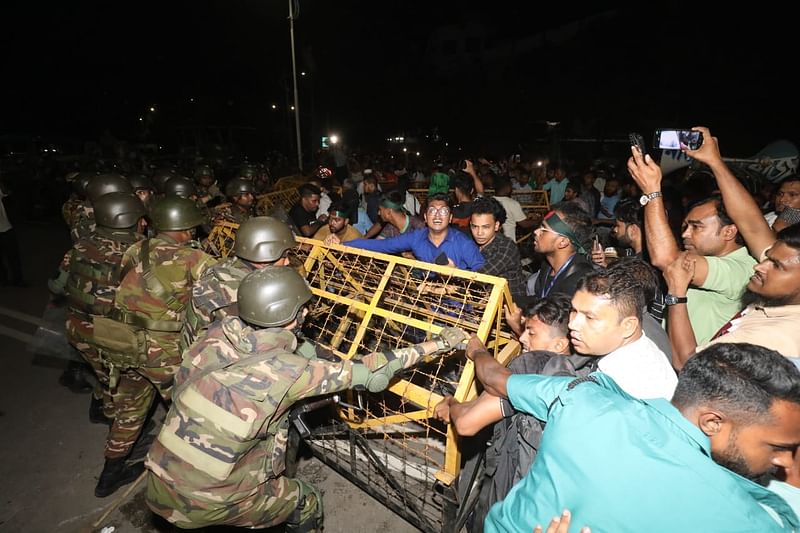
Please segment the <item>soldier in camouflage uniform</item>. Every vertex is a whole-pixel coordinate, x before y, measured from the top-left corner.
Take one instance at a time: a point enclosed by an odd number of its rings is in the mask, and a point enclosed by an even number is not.
[[[121,280],[121,263],[124,252],[133,244],[143,238],[145,208],[137,197],[131,193],[115,192],[101,196],[94,202],[96,229],[92,234],[79,240],[66,255],[60,267],[59,277],[50,286],[53,291],[66,296],[68,305],[66,327],[67,338],[92,368],[97,378],[90,405],[89,416],[91,422],[110,424],[114,416],[114,408],[109,389],[108,373],[93,338],[95,317],[108,315],[113,305],[117,288]]]
[[[133,245],[125,253],[122,260],[123,277],[111,315],[114,320],[102,334],[96,324],[95,340],[104,347],[104,356],[111,369],[112,383],[119,372],[114,398],[116,417],[107,438],[105,453],[106,462],[95,490],[95,496],[105,497],[136,478],[143,470],[142,464],[128,465],[125,460],[139,436],[157,392],[169,403],[175,374],[181,362],[180,335],[193,283],[200,278],[204,270],[214,264],[216,259],[191,246],[195,230],[202,220],[198,209],[191,200],[169,196],[155,202],[149,216],[158,232],[155,237]],[[127,348],[114,348],[124,342]]]
[[[255,189],[253,183],[250,179],[240,177],[232,180],[227,184],[225,189],[229,202],[217,206],[212,212],[212,227],[222,221],[232,222],[240,224],[254,215],[254,195]]]
[[[86,194],[91,206],[103,195],[113,192],[133,193],[133,189],[128,181],[120,175],[116,174],[105,174],[91,177],[86,186]],[[71,227],[71,235],[73,242],[77,242],[82,239],[87,238],[95,231],[95,224],[93,208],[85,205],[84,208],[77,211]]]
[[[307,359],[294,353],[297,342],[293,333],[302,323],[312,293],[301,276],[289,267],[270,266],[252,273],[243,280],[237,293],[240,318],[228,317],[214,324],[188,351],[177,377],[175,397],[160,433],[150,449],[145,465],[149,471],[146,499],[151,510],[182,528],[194,528],[221,524],[259,528],[285,523],[287,532],[321,531],[322,524],[322,499],[316,487],[284,475],[290,407],[299,400],[352,388],[364,388],[373,392],[383,391],[397,372],[421,361],[430,361],[429,355],[446,352],[467,339],[467,334],[456,328],[444,328],[439,337],[413,346],[364,356],[359,363],[347,360],[335,363],[318,359]]]
[[[86,188],[89,181],[97,174],[86,172],[80,172],[68,177],[67,181],[71,182],[73,191],[68,199],[62,207],[62,216],[67,226],[71,229],[77,224],[79,213],[85,209],[92,210],[86,196]]]
[[[225,197],[217,185],[213,170],[209,165],[199,165],[194,172],[194,178],[197,186],[198,194],[198,198],[202,203],[210,208],[215,206],[225,201]]]
[[[149,209],[151,204],[154,199],[155,192],[155,188],[151,179],[143,174],[133,174],[128,176],[128,180],[136,194],[142,202],[146,209]]]
[[[288,251],[296,245],[294,235],[286,224],[272,217],[253,217],[245,222],[239,227],[233,251],[234,255],[210,268],[193,287],[191,305],[187,307],[187,315],[183,333],[184,349],[193,343],[213,321],[221,319],[231,314],[231,306],[236,303],[236,295],[241,280],[248,274],[256,270],[270,265],[283,266],[289,265]]]

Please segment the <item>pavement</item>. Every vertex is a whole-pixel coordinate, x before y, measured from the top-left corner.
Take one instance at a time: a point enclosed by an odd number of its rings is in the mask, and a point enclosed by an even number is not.
[[[73,394],[57,383],[67,361],[59,356],[34,354],[27,348],[34,338],[49,298],[46,283],[71,245],[68,233],[59,220],[47,223],[15,224],[22,251],[23,270],[30,284],[28,288],[0,287],[0,458],[0,532],[101,532],[105,533],[170,532],[178,530],[152,514],[144,503],[142,485],[137,486],[123,499],[127,486],[105,499],[95,498],[93,490],[102,467],[106,426],[89,423],[88,417],[89,394]],[[323,492],[326,533],[372,533],[377,532],[412,533],[418,530],[316,459],[304,459],[299,467],[298,477],[316,485]],[[238,531],[231,528],[205,528],[209,532]],[[96,525],[92,525],[109,511],[106,518]],[[154,416],[164,415],[161,406]],[[279,532],[281,527],[264,531]]]

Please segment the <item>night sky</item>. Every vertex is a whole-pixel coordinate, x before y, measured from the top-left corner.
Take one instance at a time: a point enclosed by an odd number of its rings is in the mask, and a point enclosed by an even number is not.
[[[746,12],[719,12],[726,8],[694,7],[685,2],[656,7],[627,3],[597,3],[590,9],[578,9],[563,2],[548,8],[540,2],[372,2],[300,0],[300,15],[295,24],[299,70],[307,73],[299,80],[304,137],[311,139],[326,131],[337,131],[353,146],[380,149],[388,135],[424,136],[437,128],[442,137],[473,150],[525,145],[546,132],[544,121],[557,121],[563,137],[623,137],[631,129],[649,136],[656,127],[710,126],[729,155],[750,156],[771,141],[782,137],[800,143],[796,87],[790,80],[797,72],[794,16],[755,4]],[[177,145],[180,131],[203,125],[248,127],[267,143],[284,150],[290,130],[291,74],[287,2],[280,0],[231,0],[182,2],[4,2],[0,10],[3,78],[0,108],[0,135],[36,134],[45,138],[76,140],[96,139],[106,130],[117,138]],[[471,50],[438,62],[434,44],[444,31],[464,32],[481,36]],[[525,47],[543,32],[542,47]]]

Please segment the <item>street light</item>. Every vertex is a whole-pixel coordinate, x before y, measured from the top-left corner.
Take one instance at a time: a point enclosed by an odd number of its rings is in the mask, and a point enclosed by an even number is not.
[[[156,111],[155,107],[151,106],[149,109],[150,112],[154,112]]]
[[[334,145],[338,143],[339,141],[339,139],[337,135],[336,134],[332,134],[331,136],[330,134],[329,140],[330,144]]]

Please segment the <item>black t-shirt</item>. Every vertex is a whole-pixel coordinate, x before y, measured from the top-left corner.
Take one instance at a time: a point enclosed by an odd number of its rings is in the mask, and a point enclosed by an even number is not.
[[[297,227],[299,229],[303,226],[312,224],[317,218],[315,212],[308,212],[299,202],[293,206],[289,212],[289,216]]]

